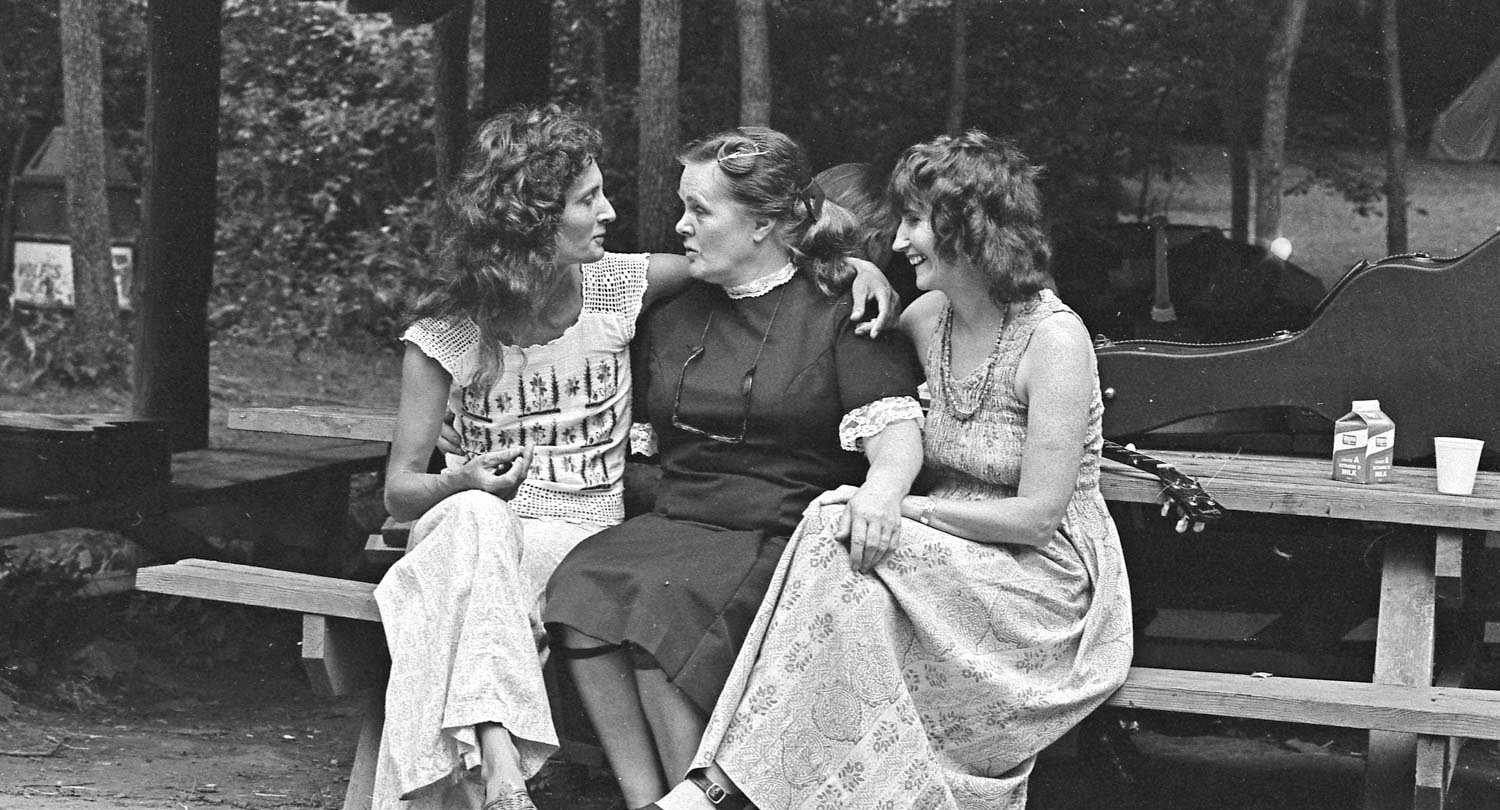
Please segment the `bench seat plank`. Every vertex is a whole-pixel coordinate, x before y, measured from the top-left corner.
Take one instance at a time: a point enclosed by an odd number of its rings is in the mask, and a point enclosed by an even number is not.
[[[357,439],[368,441],[390,442],[395,429],[396,413],[395,408],[376,408],[299,406],[282,408],[256,407],[231,409],[228,420],[229,427],[239,430]]]
[[[1297,678],[1283,678],[1132,667],[1127,682],[1107,702],[1113,706],[1333,726],[1500,740],[1500,691],[1464,688],[1423,687]]]
[[[1331,480],[1331,461],[1319,458],[1213,453],[1146,449],[1149,454],[1195,477],[1228,510],[1357,520],[1460,529],[1500,529],[1500,473],[1480,471],[1471,496],[1444,495],[1436,491],[1435,469],[1398,465],[1393,470],[1393,482],[1376,485],[1360,485]],[[1106,500],[1145,503],[1160,502],[1161,482],[1156,476],[1107,460],[1101,466],[1101,489]]]
[[[136,588],[143,591],[289,610],[300,613],[379,622],[380,616],[374,597],[374,584],[338,578],[298,573],[232,563],[189,559],[174,564],[143,567],[136,572]]]

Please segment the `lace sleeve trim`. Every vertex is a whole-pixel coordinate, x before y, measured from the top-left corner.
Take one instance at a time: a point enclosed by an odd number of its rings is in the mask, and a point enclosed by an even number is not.
[[[641,422],[633,422],[630,428],[629,435],[629,454],[655,458],[659,453],[658,438],[651,423]]]
[[[452,377],[456,385],[468,385],[474,373],[475,353],[479,338],[477,326],[470,320],[450,321],[433,318],[423,318],[410,326],[403,335],[403,340],[413,343],[424,353],[439,363]]]
[[[912,397],[901,396],[883,398],[859,407],[844,416],[839,427],[840,446],[846,451],[857,452],[863,451],[863,440],[878,434],[891,424],[901,421],[914,420],[920,429],[924,423],[924,415],[918,401]]]

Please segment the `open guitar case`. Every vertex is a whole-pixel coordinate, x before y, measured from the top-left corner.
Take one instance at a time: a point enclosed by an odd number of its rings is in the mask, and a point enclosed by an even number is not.
[[[1377,399],[1396,424],[1396,461],[1407,465],[1432,466],[1434,435],[1485,439],[1481,468],[1500,469],[1500,240],[1500,233],[1456,259],[1411,254],[1355,264],[1316,306],[1306,327],[1269,337],[1212,344],[1131,339],[1097,346],[1106,438],[1141,448],[1283,454],[1331,459],[1333,421],[1349,411],[1353,400]],[[1379,587],[1379,545],[1391,532],[1390,526],[1233,512],[1201,534],[1177,535],[1168,520],[1143,520],[1125,507],[1115,507],[1137,604],[1137,664],[1367,680],[1373,663],[1373,618]],[[1483,571],[1500,569],[1494,550],[1466,556],[1480,573],[1465,613],[1500,614],[1500,586]],[[1219,635],[1183,631],[1181,617],[1199,611],[1236,616]],[[1212,480],[1199,482],[1212,494]]]

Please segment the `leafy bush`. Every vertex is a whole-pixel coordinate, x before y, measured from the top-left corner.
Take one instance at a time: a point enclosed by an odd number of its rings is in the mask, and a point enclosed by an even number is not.
[[[428,125],[429,28],[400,28],[371,17],[353,17],[330,3],[236,1],[225,5],[224,88],[220,135],[218,246],[209,325],[218,334],[251,341],[289,340],[298,344],[325,338],[388,338],[395,327],[404,278],[424,272],[425,224],[413,221],[431,214],[433,155]]]

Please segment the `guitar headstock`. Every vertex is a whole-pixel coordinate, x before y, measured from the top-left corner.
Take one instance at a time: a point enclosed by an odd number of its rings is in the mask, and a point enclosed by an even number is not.
[[[1104,440],[1103,457],[1157,476],[1168,499],[1163,510],[1163,517],[1174,507],[1181,516],[1178,523],[1180,532],[1190,525],[1197,529],[1208,523],[1220,520],[1228,514],[1228,510],[1216,501],[1201,485],[1197,479],[1183,472],[1171,464],[1110,440]]]

